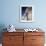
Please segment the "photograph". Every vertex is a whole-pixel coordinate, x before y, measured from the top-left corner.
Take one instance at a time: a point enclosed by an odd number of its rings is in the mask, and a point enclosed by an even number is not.
[[[33,6],[32,5],[28,6],[30,5],[22,5],[20,8],[20,21],[23,22],[32,22],[33,18],[33,13],[34,15],[33,10]]]

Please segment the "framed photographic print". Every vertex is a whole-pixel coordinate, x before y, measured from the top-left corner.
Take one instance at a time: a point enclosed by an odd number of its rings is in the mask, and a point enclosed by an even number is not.
[[[20,21],[23,22],[32,22],[34,19],[34,6],[32,5],[21,5],[20,8]]]

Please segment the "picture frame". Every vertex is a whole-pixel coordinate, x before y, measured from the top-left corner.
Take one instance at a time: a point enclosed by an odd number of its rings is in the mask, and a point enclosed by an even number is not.
[[[34,20],[34,6],[32,5],[21,5],[20,8],[20,22],[33,22]]]

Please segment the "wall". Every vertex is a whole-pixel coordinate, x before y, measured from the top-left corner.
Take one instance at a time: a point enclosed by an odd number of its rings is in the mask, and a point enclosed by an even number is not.
[[[6,26],[10,24],[16,25],[14,26],[17,28],[25,28],[34,27],[38,27],[39,25],[46,28],[46,21],[45,23],[46,18],[46,14],[45,11],[46,13],[46,8],[45,3],[46,5],[46,0],[42,1],[44,0],[40,1],[42,0],[34,0],[36,1],[32,0],[2,0],[0,1],[1,3],[1,9],[0,20],[0,24],[4,24]],[[19,21],[20,11],[20,5],[34,5],[34,11],[35,21],[31,23],[22,23]]]
[[[34,27],[38,27],[39,25],[46,28],[46,20],[45,22],[46,18],[46,7],[45,3],[46,5],[46,0],[41,0],[43,1],[39,0],[1,0],[1,11],[0,20],[0,24],[4,24],[6,26],[10,24],[16,25],[14,26],[17,28],[25,28]],[[34,11],[35,21],[31,23],[22,23],[19,21],[20,11],[20,5],[34,5]]]

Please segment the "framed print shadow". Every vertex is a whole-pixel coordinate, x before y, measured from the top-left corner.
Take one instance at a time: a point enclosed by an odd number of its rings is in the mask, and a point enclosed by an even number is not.
[[[20,8],[20,22],[30,22],[34,21],[34,6],[32,5],[21,5]]]

